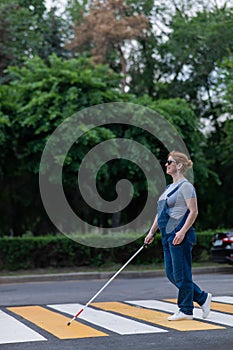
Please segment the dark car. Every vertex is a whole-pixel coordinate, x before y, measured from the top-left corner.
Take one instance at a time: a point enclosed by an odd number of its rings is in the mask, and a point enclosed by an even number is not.
[[[221,263],[228,263],[233,264],[233,232],[221,232],[215,234],[212,239],[211,253],[213,261]]]

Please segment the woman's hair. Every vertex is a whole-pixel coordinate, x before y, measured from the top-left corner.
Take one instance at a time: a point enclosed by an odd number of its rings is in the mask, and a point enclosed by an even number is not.
[[[186,154],[177,151],[173,151],[169,153],[169,156],[172,156],[177,163],[177,164],[180,163],[182,164],[180,171],[182,174],[185,174],[189,168],[192,168],[193,164],[193,162],[188,158]]]

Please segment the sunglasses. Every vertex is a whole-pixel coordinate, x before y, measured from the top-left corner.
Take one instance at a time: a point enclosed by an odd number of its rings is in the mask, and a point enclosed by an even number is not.
[[[166,166],[166,164],[170,165],[174,162],[175,163],[177,162],[173,160],[167,160],[165,164]]]

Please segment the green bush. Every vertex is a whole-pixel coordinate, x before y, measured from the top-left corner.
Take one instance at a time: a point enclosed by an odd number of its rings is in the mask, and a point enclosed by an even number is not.
[[[131,243],[126,245],[112,248],[96,248],[79,244],[63,235],[58,235],[54,236],[28,237],[17,237],[13,238],[7,237],[0,238],[0,270],[9,270],[30,269],[52,267],[75,267],[90,266],[98,267],[104,264],[110,265],[113,263],[123,264],[137,251],[144,241],[144,236]],[[161,263],[163,260],[163,254],[161,240],[161,235],[157,234],[153,243],[136,256],[132,263],[137,265],[142,264]],[[208,260],[212,235],[213,231],[197,232],[197,243],[194,247],[193,252],[193,261],[199,261]],[[106,240],[105,236],[99,236],[99,245]],[[91,239],[91,234],[88,238]]]

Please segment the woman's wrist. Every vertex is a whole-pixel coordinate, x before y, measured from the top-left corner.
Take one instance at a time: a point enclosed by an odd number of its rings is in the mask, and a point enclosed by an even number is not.
[[[150,235],[153,237],[155,236],[156,232],[150,231],[149,234]]]

